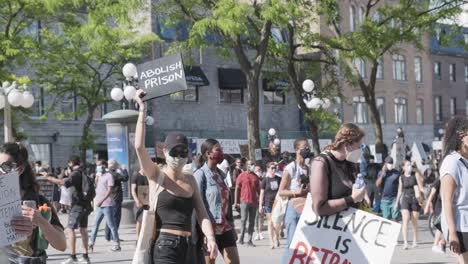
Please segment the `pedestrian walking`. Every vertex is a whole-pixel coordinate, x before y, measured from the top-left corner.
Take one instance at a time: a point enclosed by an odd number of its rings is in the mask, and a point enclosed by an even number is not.
[[[137,122],[135,134],[135,147],[139,162],[144,175],[148,178],[149,185],[150,201],[155,202],[150,208],[155,211],[156,228],[157,232],[154,236],[149,235],[149,239],[154,240],[145,242],[152,244],[152,263],[182,264],[187,263],[193,263],[193,259],[187,253],[192,245],[191,241],[192,229],[192,214],[195,209],[199,223],[207,241],[207,250],[212,260],[217,256],[217,247],[213,228],[203,203],[195,178],[191,175],[182,173],[183,168],[187,164],[189,152],[187,138],[181,133],[171,133],[166,137],[163,150],[167,166],[162,169],[152,161],[145,147],[145,121],[146,105],[141,98],[144,94],[144,90],[138,90],[134,99],[139,106],[139,116]],[[139,251],[135,252],[134,262],[137,261]],[[140,241],[145,237],[141,236],[138,244],[141,245]]]
[[[442,233],[441,225],[440,220],[441,219],[442,203],[440,196],[440,190],[441,182],[439,177],[432,185],[427,201],[424,211],[424,214],[427,215],[432,214],[433,219],[435,228],[436,228],[435,233],[432,249],[433,252],[445,254],[446,250],[446,242]]]
[[[109,160],[108,164],[109,168],[109,173],[111,173],[114,179],[114,186],[112,190],[112,196],[115,202],[114,219],[117,229],[119,229],[120,225],[122,210],[123,194],[123,190],[122,183],[128,182],[129,178],[128,172],[125,165],[121,165],[119,169],[117,160]],[[106,223],[105,234],[105,239],[108,241],[116,241],[112,234],[110,226]]]
[[[398,207],[399,202],[397,199],[399,185],[399,181],[401,174],[400,170],[396,169],[394,166],[394,161],[392,157],[388,156],[385,160],[383,167],[376,182],[376,186],[382,190],[381,200],[380,207],[382,211],[382,217],[390,220],[397,221],[399,216],[398,208],[394,209],[396,204]]]
[[[259,203],[259,213],[261,212],[265,214],[267,218],[268,222],[268,232],[270,241],[270,245],[272,249],[280,246],[279,238],[281,225],[276,225],[271,219],[272,208],[281,182],[281,178],[276,175],[277,166],[277,162],[268,162],[267,165],[267,170],[265,178],[261,181],[261,187]]]
[[[92,253],[93,251],[96,240],[98,231],[101,223],[105,216],[106,222],[108,227],[109,225],[112,235],[113,241],[113,245],[111,248],[111,252],[121,251],[117,225],[116,226],[115,219],[116,202],[112,195],[112,190],[114,186],[114,177],[109,171],[102,174],[99,179],[98,183],[96,187],[96,196],[95,201],[97,209],[95,215],[95,222],[91,233],[91,237],[89,243],[89,249]],[[110,159],[108,163],[113,164],[109,168],[110,171],[114,169],[118,168],[118,163]],[[105,163],[102,164],[105,166]]]
[[[68,178],[64,179],[56,179],[52,177],[47,177],[47,180],[65,187],[71,192],[72,197],[71,208],[69,214],[68,223],[66,231],[68,236],[68,240],[70,248],[70,257],[62,263],[65,264],[75,263],[79,260],[76,255],[76,237],[75,230],[79,228],[83,245],[84,254],[80,262],[83,263],[90,263],[88,252],[88,217],[92,210],[91,201],[85,198],[85,190],[83,190],[83,177],[87,177],[82,171],[80,167],[80,159],[76,156],[72,156],[68,162],[68,167],[71,172]]]
[[[252,161],[248,161],[248,170],[241,173],[238,177],[236,181],[236,186],[234,204],[236,208],[240,207],[241,213],[241,224],[240,235],[238,241],[239,244],[243,245],[246,229],[246,225],[248,220],[247,238],[248,240],[247,245],[250,246],[255,247],[252,241],[258,207],[258,198],[260,187],[260,183],[259,178],[254,172],[255,166]]]
[[[451,251],[458,255],[458,263],[468,263],[468,206],[468,143],[468,120],[464,117],[455,117],[449,121],[446,127],[443,142],[443,159],[440,170],[441,182],[442,210],[442,219],[441,223],[443,232]]]
[[[419,170],[414,166],[411,165],[411,161],[405,160],[403,163],[403,174],[399,180],[399,188],[397,197],[397,201],[400,205],[403,223],[402,222],[403,249],[408,249],[408,241],[407,237],[408,229],[408,224],[411,222],[413,230],[413,241],[412,246],[413,248],[417,247],[418,235],[418,227],[419,213],[424,200],[423,189],[423,177]],[[394,210],[398,210],[398,203],[394,205]]]
[[[284,223],[287,235],[287,243],[286,248],[288,248],[291,242],[298,222],[302,212],[309,189],[309,176],[310,168],[305,162],[306,159],[311,158],[310,146],[306,138],[299,138],[294,141],[294,147],[296,154],[296,159],[287,165],[284,170],[278,193],[281,196],[289,199],[284,218]]]
[[[0,255],[8,257],[2,259],[1,263],[34,263],[41,264],[46,263],[47,257],[45,248],[41,246],[40,240],[44,240],[57,250],[62,251],[66,251],[66,240],[63,229],[56,212],[52,207],[51,203],[43,196],[38,193],[38,186],[35,180],[36,176],[28,160],[28,151],[24,146],[18,143],[6,143],[0,146],[0,174],[7,173],[14,171],[18,172],[21,195],[23,201],[27,200],[36,202],[36,208],[32,208],[22,204],[22,210],[21,215],[15,216],[10,224],[17,234],[26,235],[26,239],[0,249]],[[37,207],[45,204],[50,208],[50,220],[45,218],[38,209]],[[41,234],[39,232],[40,228]]]
[[[146,176],[142,175],[142,169],[136,173],[132,179],[131,184],[131,190],[132,196],[135,202],[136,212],[136,227],[137,241],[140,234],[141,227],[142,221],[142,217],[145,210],[149,210],[149,185],[148,180]]]
[[[265,215],[263,211],[259,209],[256,215],[255,224],[255,231],[256,233],[254,237],[254,240],[263,240],[264,238],[262,232]],[[261,183],[265,176],[262,166],[263,167],[261,163],[256,163],[254,168],[254,172],[257,177],[259,178],[259,182]]]
[[[376,208],[377,209],[372,211],[377,212],[380,206],[380,196],[379,192],[380,192],[379,188],[376,187],[376,181],[378,177],[378,174],[380,170],[379,165],[376,163],[373,155],[370,155],[367,164],[365,180],[366,186],[366,191],[369,198],[371,202],[372,203],[368,205],[372,208]]]
[[[239,259],[239,255],[236,242],[237,236],[235,229],[232,207],[233,200],[226,181],[226,175],[216,166],[223,162],[224,154],[218,141],[214,139],[208,139],[201,145],[201,152],[204,165],[198,170],[194,174],[200,192],[215,232],[215,238],[217,246],[223,257],[225,263],[231,263],[236,264],[240,263]],[[214,264],[216,260],[205,257],[205,262]],[[194,240],[200,243],[200,239],[196,238]]]

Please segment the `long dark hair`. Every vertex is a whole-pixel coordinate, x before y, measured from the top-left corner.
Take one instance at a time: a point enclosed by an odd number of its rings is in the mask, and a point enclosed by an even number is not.
[[[458,116],[451,119],[447,124],[444,135],[443,140],[442,158],[444,158],[452,152],[455,151],[459,151],[462,145],[461,134],[468,132],[468,120],[464,117]]]
[[[206,139],[201,146],[201,162],[204,163],[207,161],[207,153],[212,151],[215,145],[219,144],[219,143],[216,139],[210,138],[208,139]]]
[[[24,168],[23,172],[19,175],[20,187],[21,190],[27,193],[34,192],[32,193],[38,192],[39,186],[36,181],[34,172],[28,160],[28,152],[26,148],[22,144],[16,143],[6,143],[0,146],[0,152],[11,156],[16,164],[19,166],[25,167]]]

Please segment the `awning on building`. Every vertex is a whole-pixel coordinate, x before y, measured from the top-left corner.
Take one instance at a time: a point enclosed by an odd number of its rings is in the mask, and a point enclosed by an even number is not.
[[[232,69],[219,68],[218,73],[219,89],[229,90],[238,89],[243,89],[247,87],[247,83],[245,74],[239,69]]]
[[[262,84],[263,82],[263,90],[266,91],[280,91],[287,90],[289,87],[289,82],[286,80],[273,80],[263,79]]]
[[[190,67],[185,67],[185,76],[187,84],[193,86],[208,86],[209,84],[208,78],[207,78],[202,69],[198,66],[192,66]]]

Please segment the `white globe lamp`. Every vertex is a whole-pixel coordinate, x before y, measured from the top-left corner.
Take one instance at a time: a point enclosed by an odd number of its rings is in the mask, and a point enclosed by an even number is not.
[[[23,94],[23,98],[21,106],[25,108],[31,108],[34,103],[34,97],[29,91],[25,91]]]
[[[154,120],[151,116],[147,116],[146,119],[146,125],[151,126],[154,124]]]
[[[321,107],[322,105],[322,100],[319,98],[315,97],[311,99],[309,103],[310,107],[308,105],[308,108],[317,109]]]
[[[122,72],[124,76],[128,79],[132,78],[137,75],[137,67],[132,63],[126,63],[122,69]]]
[[[123,91],[121,91],[123,90],[117,87],[116,87],[112,89],[110,95],[111,93],[111,98],[115,101],[121,101],[123,99],[124,95]]]
[[[444,135],[444,128],[443,130],[442,128],[438,130],[439,135]]]
[[[11,91],[10,92],[8,95],[8,101],[13,107],[17,107],[21,105],[23,101],[23,94],[21,93],[16,89],[15,89]]]
[[[327,109],[328,108],[331,106],[331,102],[330,99],[326,98],[325,98],[321,101],[323,101],[323,108]]]
[[[125,97],[128,101],[129,101],[134,98],[136,94],[136,90],[135,87],[134,87],[130,85],[127,86],[126,85],[123,92]]]
[[[271,137],[272,136],[276,135],[276,130],[274,128],[270,128],[268,131],[268,133]]]
[[[303,90],[307,93],[311,93],[314,90],[315,86],[314,82],[312,80],[308,79],[304,81],[302,85]]]
[[[273,145],[279,146],[281,142],[280,139],[276,138],[275,138],[273,142],[275,144]]]

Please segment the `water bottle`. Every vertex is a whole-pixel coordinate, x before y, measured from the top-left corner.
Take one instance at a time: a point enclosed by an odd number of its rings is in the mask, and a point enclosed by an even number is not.
[[[357,176],[355,183],[356,188],[359,189],[363,188],[365,184],[363,176],[360,172]]]

